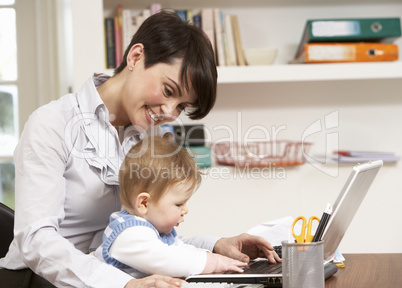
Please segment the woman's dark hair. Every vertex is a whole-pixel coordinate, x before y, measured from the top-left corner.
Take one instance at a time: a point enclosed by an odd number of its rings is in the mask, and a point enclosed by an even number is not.
[[[197,101],[194,108],[186,114],[193,120],[205,117],[210,111],[215,104],[217,88],[217,73],[214,52],[211,43],[206,35],[202,30],[179,17],[174,11],[162,10],[146,19],[134,35],[124,54],[122,63],[114,70],[114,74],[120,73],[127,65],[127,57],[130,50],[134,44],[141,43],[144,47],[145,60],[144,64],[146,69],[156,64],[161,63],[172,64],[175,59],[182,59],[181,76],[181,81],[188,92],[190,82],[197,96]]]

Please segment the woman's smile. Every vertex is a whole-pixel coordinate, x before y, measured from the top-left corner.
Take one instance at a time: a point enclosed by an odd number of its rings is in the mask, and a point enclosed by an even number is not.
[[[153,123],[150,124],[156,124],[156,122],[158,122],[160,120],[156,114],[156,113],[153,112],[149,106],[145,106],[148,113],[153,122]]]

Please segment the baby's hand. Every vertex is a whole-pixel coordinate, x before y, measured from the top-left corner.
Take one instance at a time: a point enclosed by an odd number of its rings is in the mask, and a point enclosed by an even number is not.
[[[202,274],[216,273],[220,273],[228,271],[244,272],[243,271],[240,267],[244,267],[247,266],[247,263],[236,260],[233,259],[219,254],[207,252],[207,262]]]

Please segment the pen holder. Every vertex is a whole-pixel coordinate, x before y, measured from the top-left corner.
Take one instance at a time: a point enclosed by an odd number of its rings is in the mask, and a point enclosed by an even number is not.
[[[307,243],[290,243],[287,241],[282,241],[282,264],[283,284],[283,288],[324,288],[325,283],[324,274],[324,266],[323,241]]]

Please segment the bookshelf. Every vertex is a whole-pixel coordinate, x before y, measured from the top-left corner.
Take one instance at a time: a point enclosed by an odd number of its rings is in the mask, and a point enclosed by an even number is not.
[[[402,17],[402,2],[398,0],[330,0],[326,1],[314,0],[234,0],[202,1],[162,0],[162,6],[180,9],[207,7],[216,7],[238,16],[243,48],[278,48],[278,55],[274,64],[269,66],[218,67],[218,99],[215,107],[207,117],[198,122],[182,119],[185,124],[204,124],[211,133],[212,140],[227,137],[227,133],[220,126],[229,127],[235,136],[246,134],[256,123],[267,128],[272,136],[273,130],[280,131],[278,136],[297,141],[310,126],[320,121],[322,129],[310,137],[314,144],[312,149],[322,148],[331,133],[338,133],[340,148],[349,150],[390,151],[402,156],[402,135],[400,125],[402,121],[402,80],[402,61],[377,63],[321,64],[286,64],[295,53],[306,19],[310,18],[361,17]],[[350,172],[352,165],[339,165],[337,176],[331,176],[308,164],[286,169],[285,179],[266,174],[266,179],[255,179],[252,174],[241,174],[225,168],[207,176],[189,204],[190,211],[180,229],[180,235],[191,236],[196,234],[229,236],[243,232],[257,224],[289,215],[321,215],[326,203],[334,200]],[[397,219],[402,209],[402,197],[399,180],[402,173],[402,165],[398,163],[384,166],[368,194],[342,243],[341,249],[343,253],[402,252],[398,241],[402,236],[401,232],[393,227],[392,221],[385,223],[381,219]],[[149,5],[150,1],[106,0],[71,0],[72,38],[71,44],[72,58],[73,91],[77,91],[85,80],[94,72],[105,72],[111,75],[113,70],[105,70],[103,17],[114,14],[118,3],[139,11]],[[388,234],[389,243],[383,245],[383,240],[375,237],[361,241],[361,236],[373,227],[380,227]],[[325,129],[326,117],[334,111],[339,111],[338,127]],[[232,207],[240,207],[242,213],[233,213]],[[396,42],[402,50],[402,42],[399,38]],[[272,199],[279,196],[280,200],[272,204]],[[336,168],[329,163],[327,169]],[[262,135],[257,133],[256,138]]]
[[[387,79],[402,78],[402,61],[383,63],[363,63],[319,65],[304,65],[286,64],[294,55],[306,18],[345,17],[393,17],[402,15],[402,3],[397,0],[383,0],[380,5],[371,0],[333,1],[328,1],[324,4],[317,0],[303,1],[303,6],[297,0],[275,1],[252,0],[245,3],[238,1],[209,1],[203,2],[202,7],[218,7],[225,12],[238,15],[243,48],[278,48],[278,55],[274,65],[266,66],[231,67],[218,67],[219,73],[218,82],[224,84],[236,83],[309,81],[359,79]],[[117,11],[117,2],[112,0],[90,0],[83,4],[76,0],[72,0],[72,15],[76,27],[73,31],[73,38],[77,38],[74,45],[75,55],[73,59],[74,65],[74,89],[79,87],[93,69],[112,75],[113,70],[105,70],[103,65],[105,54],[103,43],[104,36],[103,25],[103,17],[114,15]],[[178,0],[168,1],[159,1],[164,8],[189,9],[201,9],[199,2]],[[136,1],[120,0],[122,6],[139,12],[150,5],[149,1]],[[81,59],[82,51],[87,49],[93,59]],[[86,33],[89,29],[93,31],[90,39]],[[402,39],[398,39],[395,43],[402,47]],[[86,15],[85,25],[79,15]],[[87,43],[91,39],[92,46],[88,47]],[[265,27],[276,27],[271,29]]]

